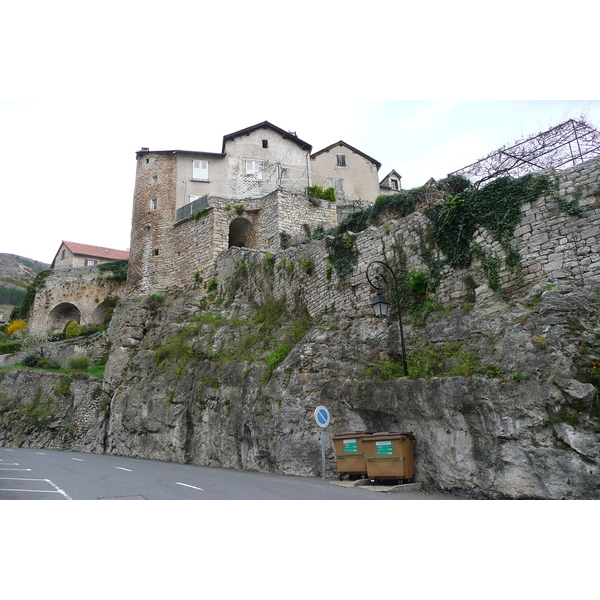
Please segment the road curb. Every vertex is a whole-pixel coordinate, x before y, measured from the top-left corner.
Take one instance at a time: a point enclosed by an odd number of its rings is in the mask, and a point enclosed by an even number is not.
[[[399,493],[420,491],[423,485],[419,482],[391,486],[373,485],[369,479],[361,479],[363,480],[349,481],[332,481],[329,483],[342,487],[359,487],[359,488],[374,492],[387,493]]]

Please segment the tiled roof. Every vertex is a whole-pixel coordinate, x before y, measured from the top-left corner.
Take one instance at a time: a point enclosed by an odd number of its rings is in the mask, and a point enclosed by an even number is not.
[[[333,149],[338,146],[343,146],[354,152],[358,154],[367,160],[373,163],[377,168],[378,171],[381,166],[380,162],[361,151],[348,144],[342,140],[341,140],[311,155],[311,159],[313,159],[317,156],[328,151]]]
[[[51,267],[53,269],[59,252],[63,245],[71,251],[75,255],[80,255],[96,258],[101,258],[113,260],[127,260],[129,257],[129,251],[118,250],[109,248],[65,241],[63,240],[52,262]]]
[[[308,152],[312,151],[312,146],[299,138],[297,136],[294,132],[286,131],[274,125],[267,121],[265,121],[243,129],[223,136],[223,145],[222,152],[225,153],[225,146],[226,142],[240,136],[249,134],[260,129],[270,129],[281,135],[284,139],[288,139],[290,140],[299,146],[304,150]]]
[[[103,258],[109,258],[113,260],[127,260],[129,257],[129,251],[119,250],[108,248],[64,241],[62,242],[74,255],[82,255]]]

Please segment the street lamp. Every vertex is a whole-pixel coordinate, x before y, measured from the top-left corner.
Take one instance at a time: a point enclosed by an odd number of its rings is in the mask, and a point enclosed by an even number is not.
[[[408,377],[408,372],[402,321],[401,316],[401,312],[399,291],[397,279],[391,267],[384,262],[380,261],[372,261],[368,266],[366,272],[366,276],[369,283],[376,291],[376,295],[371,303],[376,317],[382,318],[388,315],[389,304],[385,297],[381,294],[382,289],[388,284],[384,275],[378,271],[376,265],[382,266],[389,271],[393,278],[395,286],[399,321],[404,375]]]

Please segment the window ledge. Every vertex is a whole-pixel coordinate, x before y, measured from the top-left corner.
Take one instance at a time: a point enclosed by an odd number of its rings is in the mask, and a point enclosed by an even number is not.
[[[193,182],[205,182],[210,183],[211,181],[212,180],[204,179],[195,179],[193,178],[189,180]]]

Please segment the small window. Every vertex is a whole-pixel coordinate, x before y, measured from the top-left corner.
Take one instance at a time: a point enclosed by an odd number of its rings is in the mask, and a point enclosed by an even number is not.
[[[65,259],[65,255],[66,251],[64,248],[62,251],[61,258],[61,260],[64,260]]]
[[[346,156],[343,154],[337,154],[336,157],[337,162],[337,166],[344,167],[346,167]]]
[[[160,255],[159,254],[159,249],[157,248],[156,247],[153,251],[153,255],[156,256]]]
[[[335,189],[336,195],[340,195],[343,194],[343,179],[341,178],[328,178],[328,183],[329,187],[333,187]]]
[[[268,148],[268,141],[267,139],[263,139],[262,142],[262,147],[264,148]]]
[[[157,175],[153,175],[152,179],[153,181],[153,183],[157,183],[158,179],[158,176]]]
[[[98,263],[97,262],[96,260],[89,259],[85,259],[85,266],[94,266]]]
[[[398,185],[398,181],[395,179],[390,179],[390,186],[392,190],[397,190],[399,189]]]
[[[253,176],[257,180],[262,180],[262,167],[263,163],[261,161],[253,160],[245,160],[246,170],[246,175]]]
[[[150,200],[150,210],[152,211],[156,211],[158,208],[158,199],[154,198]]]
[[[149,164],[150,160],[149,158],[146,158],[146,164]]]
[[[192,179],[199,180],[208,181],[208,169],[209,165],[208,161],[200,160],[193,160],[192,171]]]

